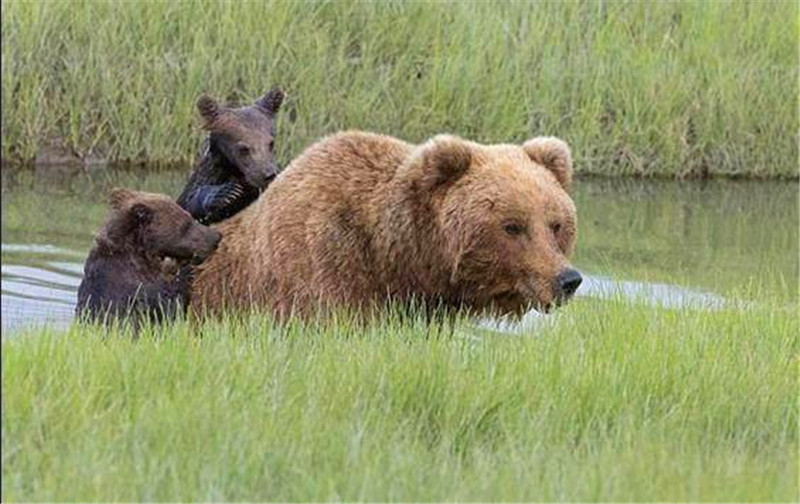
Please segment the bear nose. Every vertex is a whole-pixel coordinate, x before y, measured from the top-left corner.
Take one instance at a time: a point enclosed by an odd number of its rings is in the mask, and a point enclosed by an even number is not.
[[[213,248],[216,248],[222,238],[222,234],[218,231],[215,229],[211,229],[210,240],[213,244]]]
[[[556,277],[556,282],[560,296],[566,299],[572,297],[582,282],[582,276],[578,271],[570,268],[563,271]]]
[[[276,178],[278,170],[275,164],[271,163],[266,170],[252,173],[246,178],[252,186],[262,191]]]

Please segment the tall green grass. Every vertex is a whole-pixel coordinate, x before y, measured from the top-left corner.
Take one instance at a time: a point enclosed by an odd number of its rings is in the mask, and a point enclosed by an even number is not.
[[[262,316],[194,325],[182,323],[143,333],[137,341],[113,331],[75,327],[66,334],[37,330],[2,340],[2,501],[314,501],[318,500],[373,501],[798,501],[798,316],[794,308],[765,303],[715,311],[654,309],[619,300],[604,301],[580,299],[525,336],[474,330],[465,320],[450,327],[426,326],[418,320],[391,315],[364,329],[342,320],[326,325],[276,327]]]
[[[417,141],[444,130],[486,142],[520,141],[535,134],[556,134],[574,145],[578,172],[688,177],[709,175],[797,177],[798,11],[797,2],[453,2],[105,2],[93,1],[41,2],[12,0],[2,3],[2,158],[28,162],[49,142],[61,142],[81,156],[164,163],[192,158],[200,138],[193,102],[202,91],[246,103],[275,84],[286,88],[290,97],[280,121],[280,157],[287,161],[318,136],[343,128],[373,129]]]

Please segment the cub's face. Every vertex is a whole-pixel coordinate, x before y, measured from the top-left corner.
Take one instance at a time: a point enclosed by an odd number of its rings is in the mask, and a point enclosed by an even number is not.
[[[500,314],[520,315],[531,308],[545,312],[571,298],[581,281],[581,275],[570,266],[569,258],[575,244],[577,225],[576,209],[568,191],[571,181],[571,159],[569,149],[564,142],[553,138],[537,138],[521,146],[506,145],[484,146],[449,137],[435,141],[431,148],[443,150],[439,153],[427,156],[427,162],[452,164],[448,167],[427,167],[426,172],[439,174],[439,179],[432,189],[432,200],[452,270],[451,285],[463,301],[474,309]],[[452,163],[460,166],[454,169]]]
[[[171,258],[180,263],[202,261],[216,249],[221,239],[221,234],[216,230],[198,223],[184,210],[168,197],[164,195],[131,191],[116,188],[112,193],[112,206],[125,218],[130,233],[134,234],[148,255],[160,258]]]
[[[212,143],[238,171],[235,175],[242,179],[250,186],[259,190],[265,189],[278,173],[278,167],[274,159],[275,137],[275,117],[282,103],[284,95],[280,90],[272,90],[258,100],[251,106],[236,108],[224,107],[208,96],[202,96],[196,104],[210,134]]]

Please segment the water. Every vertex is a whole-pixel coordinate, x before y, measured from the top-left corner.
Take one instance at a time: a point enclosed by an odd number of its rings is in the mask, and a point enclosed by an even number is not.
[[[654,181],[619,181],[584,179],[576,181],[574,197],[579,211],[579,236],[574,261],[586,278],[576,295],[602,297],[617,295],[671,308],[698,306],[713,310],[722,306],[728,296],[764,296],[790,302],[798,297],[798,184],[794,182],[729,182],[685,183]],[[2,330],[4,335],[24,326],[48,324],[63,328],[71,324],[83,260],[92,244],[93,233],[106,218],[106,198],[114,185],[177,195],[185,180],[187,171],[141,172],[99,170],[79,173],[52,169],[18,172],[2,169]],[[538,318],[533,314],[507,329],[525,327]]]
[[[30,266],[25,266],[14,264],[2,264],[2,332],[29,324],[48,324],[66,328],[71,320],[74,312],[77,289],[80,283],[82,274],[81,256],[77,256],[73,262],[41,260]],[[16,248],[23,253],[27,247],[21,246]],[[2,251],[6,251],[5,244]],[[34,250],[38,247],[30,247]]]

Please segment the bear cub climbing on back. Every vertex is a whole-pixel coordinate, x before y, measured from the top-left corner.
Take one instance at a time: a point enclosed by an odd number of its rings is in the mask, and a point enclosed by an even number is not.
[[[284,99],[284,92],[274,88],[250,106],[235,108],[224,107],[206,94],[198,99],[197,108],[209,133],[203,144],[200,156],[184,189],[177,200],[178,204],[203,224],[211,224],[228,218],[252,203],[277,175],[278,169],[274,159],[275,117]]]
[[[141,317],[146,316],[153,321],[159,321],[164,317],[173,317],[187,306],[189,289],[189,269],[180,267],[190,263],[198,264],[216,249],[221,239],[220,233],[195,221],[190,214],[181,208],[167,196],[116,188],[111,192],[111,215],[99,233],[85,263],[84,274],[78,293],[77,315],[84,319],[106,321],[121,317],[131,317],[136,328]]]

